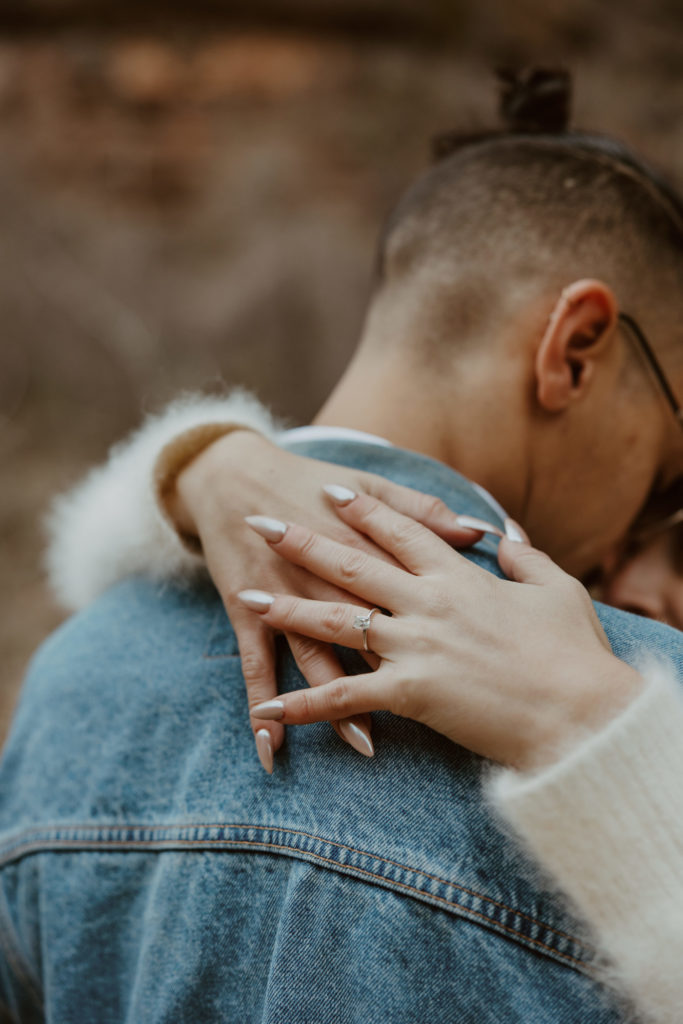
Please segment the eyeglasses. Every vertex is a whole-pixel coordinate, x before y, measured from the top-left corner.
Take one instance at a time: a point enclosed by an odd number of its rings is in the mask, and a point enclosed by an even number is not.
[[[676,396],[662,367],[644,333],[634,318],[627,314],[620,311],[618,318],[629,330],[638,343],[650,366],[674,414],[681,430],[683,430],[683,410]]]
[[[632,537],[638,543],[645,543],[660,533],[676,527],[676,535],[680,534],[680,525],[683,521],[683,484],[679,478],[665,494],[653,496],[647,503],[632,530]],[[634,318],[628,314],[620,312],[617,319],[625,325],[637,342],[652,370],[681,430],[683,430],[683,410],[662,367],[644,333]]]

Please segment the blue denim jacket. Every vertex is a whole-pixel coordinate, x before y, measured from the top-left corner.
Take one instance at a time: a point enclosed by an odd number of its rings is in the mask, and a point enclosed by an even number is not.
[[[595,953],[561,900],[537,880],[532,866],[496,822],[481,798],[482,760],[421,725],[383,713],[374,715],[375,758],[369,761],[341,742],[328,724],[289,728],[272,777],[264,773],[256,758],[234,632],[211,585],[184,589],[135,579],[116,587],[48,639],[32,664],[0,768],[0,1002],[11,1020],[86,1024],[178,1022],[265,1024],[364,1024],[454,1022],[461,1024],[612,1024],[629,1016],[595,980]],[[298,445],[295,450],[379,473],[438,495],[459,511],[491,518],[491,510],[463,479],[441,464],[412,453],[349,442]],[[629,662],[644,648],[667,654],[679,670],[683,667],[681,633],[601,606],[599,613],[616,653]],[[280,678],[286,691],[303,682],[284,649],[280,651]],[[486,538],[470,556],[497,574],[494,544]]]

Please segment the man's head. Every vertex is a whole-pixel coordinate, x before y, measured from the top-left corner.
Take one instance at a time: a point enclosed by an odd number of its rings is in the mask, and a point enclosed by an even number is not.
[[[679,629],[683,629],[683,524],[680,520],[668,528],[657,529],[652,535],[628,544],[612,561],[605,576],[595,591],[595,596],[610,604],[628,611],[664,622]]]
[[[683,391],[683,205],[675,193],[623,146],[599,135],[512,135],[471,139],[421,177],[397,204],[380,239],[375,287],[358,356],[351,368],[352,384],[377,387],[388,382],[376,403],[404,411],[409,400],[421,411],[412,415],[413,445],[399,432],[397,441],[435,455],[489,487],[529,531],[533,539],[574,572],[585,572],[626,530],[655,486],[683,472],[683,443],[677,451],[678,429],[632,339],[622,328],[617,314],[624,310],[641,323],[673,381]]]
[[[479,340],[487,344],[538,295],[557,298],[562,289],[575,280],[597,277],[611,287],[620,303],[627,298],[635,318],[649,316],[652,329],[670,327],[662,300],[683,302],[675,293],[683,280],[683,204],[675,192],[622,145],[605,137],[564,133],[557,135],[497,135],[471,140],[423,174],[401,199],[389,218],[379,241],[372,318],[389,318],[395,307],[402,309],[401,325],[390,341],[419,347],[426,358],[449,361],[455,352]]]

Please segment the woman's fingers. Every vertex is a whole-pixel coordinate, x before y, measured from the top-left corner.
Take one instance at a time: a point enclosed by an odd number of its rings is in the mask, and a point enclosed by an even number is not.
[[[403,593],[407,598],[412,593],[407,586],[411,579],[400,567],[392,566],[359,550],[329,539],[296,524],[288,524],[263,516],[248,516],[245,522],[268,541],[272,549],[289,561],[304,568],[315,575],[372,604],[395,609],[397,601]]]
[[[411,517],[398,512],[381,501],[366,494],[357,494],[330,484],[323,489],[344,521],[369,537],[380,547],[391,555],[411,572],[420,575],[443,569],[444,559],[452,559],[455,567],[456,560],[464,566],[468,564],[464,557],[457,554],[431,530],[417,522]],[[468,529],[470,543],[482,535]]]
[[[294,633],[286,633],[286,638],[293,656],[300,671],[310,686],[324,685],[343,674],[343,670],[332,648],[328,645]],[[365,756],[373,756],[374,748],[371,738],[371,720],[369,714],[331,722],[332,726],[342,740]]]
[[[350,604],[315,601],[283,595],[276,596],[262,591],[246,590],[237,595],[244,606],[261,614],[261,620],[270,626],[288,633],[296,633],[321,641],[364,651],[367,638],[367,648],[381,657],[386,657],[395,643],[395,633],[392,629],[392,618],[382,614],[381,610],[364,608]]]
[[[495,525],[470,516],[460,515],[452,511],[442,500],[411,488],[399,485],[383,477],[368,473],[363,479],[363,492],[378,499],[398,512],[422,524],[435,534],[456,548],[468,547],[480,540],[484,533],[491,533],[499,536],[503,536],[503,531]],[[339,491],[338,485],[335,490]]]
[[[309,686],[322,685],[343,674],[343,670],[331,646],[325,643],[288,630],[285,635],[296,664]]]
[[[277,721],[284,724],[303,724],[332,719],[347,718],[366,712],[381,710],[392,710],[393,685],[381,668],[376,672],[339,678],[325,685],[312,689],[304,689],[283,694],[252,709],[253,717],[265,722]]]
[[[566,579],[572,579],[561,568],[554,563],[548,555],[524,542],[519,542],[506,538],[501,541],[498,550],[498,560],[500,565],[507,577],[515,582],[540,585],[549,584]]]
[[[231,609],[231,620],[235,630],[241,655],[242,666],[257,754],[264,770],[272,775],[274,764],[274,754],[281,747],[284,737],[284,727],[278,722],[255,719],[252,714],[253,706],[278,696],[278,688],[275,673],[275,659],[273,647],[273,630],[261,619],[249,613],[242,602]],[[287,634],[287,638],[297,665],[311,687],[320,686],[340,676],[343,670],[333,651],[327,646],[303,636]],[[358,716],[347,720],[330,722],[341,739],[365,756],[372,756],[374,752],[369,716]]]
[[[549,595],[563,593],[571,599],[570,608],[579,613],[580,621],[588,622],[592,625],[595,635],[603,648],[611,652],[611,646],[593,606],[590,596],[581,582],[564,571],[545,553],[532,547],[528,542],[516,542],[504,537],[499,546],[498,553],[499,564],[509,579],[517,583],[531,585],[544,588]]]
[[[248,702],[250,709],[255,705],[276,696],[278,692],[275,670],[275,660],[272,630],[236,602],[232,602],[229,612],[239,647]],[[273,770],[273,756],[282,744],[284,737],[284,730],[278,722],[265,723],[251,718],[258,757],[263,767],[270,775]]]

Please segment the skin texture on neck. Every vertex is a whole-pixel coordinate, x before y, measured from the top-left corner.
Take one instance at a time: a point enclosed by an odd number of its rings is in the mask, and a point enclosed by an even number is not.
[[[645,378],[635,390],[624,385],[625,346],[616,325],[616,304],[609,286],[587,278],[565,288],[560,295],[543,296],[499,321],[494,338],[475,333],[438,350],[440,358],[430,360],[429,334],[417,330],[408,335],[382,325],[382,317],[370,317],[361,345],[344,376],[314,421],[319,424],[349,427],[381,435],[395,444],[435,458],[488,489],[539,546],[572,575],[582,576],[600,564],[607,553],[623,540],[661,476],[683,473],[683,452],[666,454],[666,433],[659,395]]]
[[[524,517],[530,459],[520,400],[524,388],[510,387],[510,375],[520,370],[503,359],[498,363],[493,362],[489,349],[483,358],[475,356],[459,359],[458,373],[438,374],[401,353],[390,360],[384,351],[362,346],[344,375],[313,421],[317,425],[342,426],[380,435],[400,447],[415,451],[441,461],[489,490],[513,517],[521,521]],[[499,379],[508,381],[508,387],[497,387]]]

